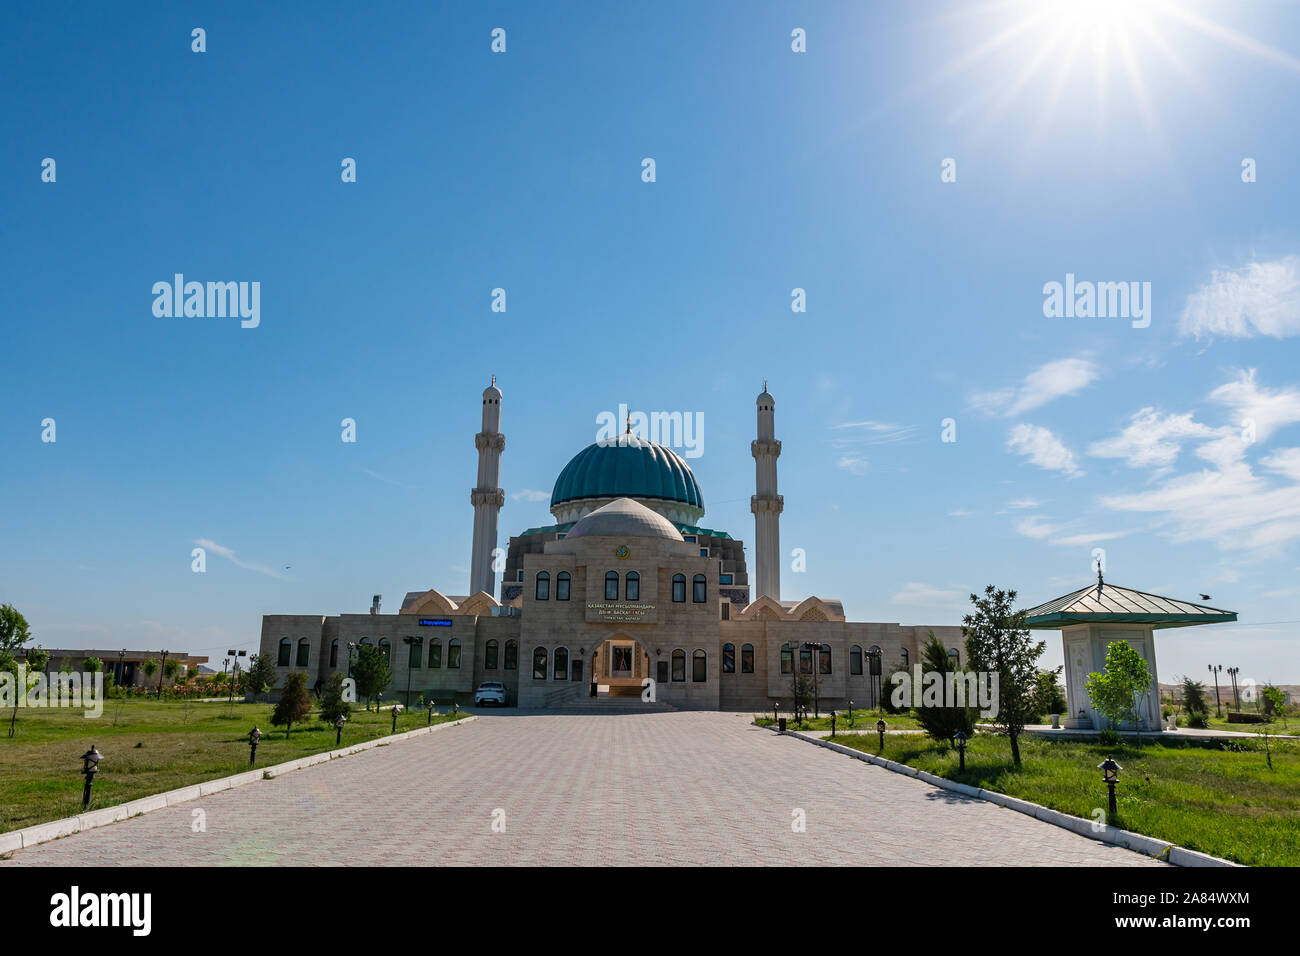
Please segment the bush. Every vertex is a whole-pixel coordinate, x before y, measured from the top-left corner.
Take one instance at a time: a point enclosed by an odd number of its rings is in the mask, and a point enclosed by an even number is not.
[[[1208,729],[1208,715],[1203,711],[1190,711],[1187,716],[1187,727],[1197,729]]]
[[[1121,742],[1119,732],[1112,727],[1108,727],[1100,731],[1099,736],[1099,742],[1104,745],[1112,747],[1118,747]]]

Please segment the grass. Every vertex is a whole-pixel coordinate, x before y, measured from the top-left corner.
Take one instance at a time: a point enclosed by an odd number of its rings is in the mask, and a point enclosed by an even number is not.
[[[1050,740],[1025,736],[1020,741],[1023,765],[1018,771],[1012,763],[1006,737],[980,733],[967,746],[965,773],[958,770],[958,752],[924,736],[887,736],[883,756],[945,778],[1024,799],[1087,819],[1094,818],[1093,810],[1106,807],[1106,789],[1097,766],[1109,753],[1123,766],[1117,791],[1119,819],[1107,821],[1123,828],[1247,865],[1300,866],[1300,741],[1274,741],[1272,747],[1273,770],[1268,767],[1262,742],[1253,740],[1164,742],[1137,747],[1128,741],[1113,749],[1088,741]],[[843,734],[833,740],[854,749],[877,754],[877,738]]]
[[[836,730],[840,732],[869,732],[876,735],[876,720],[883,718],[886,722],[888,730],[917,730],[921,729],[912,713],[896,714],[882,713],[874,710],[856,709],[854,723],[850,725],[846,711],[837,711]],[[788,727],[802,731],[831,729],[829,717],[824,714],[819,718],[809,718],[801,726],[790,718],[789,714],[785,714],[788,720]],[[766,715],[760,714],[755,717],[755,723],[761,726],[775,726],[769,711]]]
[[[20,709],[14,738],[7,738],[9,712],[5,712],[0,738],[0,833],[81,813],[81,756],[93,743],[104,755],[94,785],[91,809],[107,807],[149,795],[245,771],[249,756],[248,733],[255,724],[265,733],[257,748],[257,767],[265,767],[335,748],[335,731],[314,720],[293,728],[287,740],[284,729],[271,726],[271,704],[160,702],[142,699],[106,700],[102,716],[90,720],[73,710]],[[354,709],[343,733],[343,746],[388,735],[392,726],[391,713]],[[426,713],[412,709],[398,716],[397,732],[426,726]],[[445,713],[433,719],[436,724],[454,719]],[[114,727],[114,711],[121,707]]]

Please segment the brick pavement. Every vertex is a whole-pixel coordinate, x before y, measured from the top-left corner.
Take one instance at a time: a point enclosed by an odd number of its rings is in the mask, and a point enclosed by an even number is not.
[[[492,864],[1029,865],[1160,865],[1145,856],[1088,839],[1009,810],[949,792],[751,725],[750,715],[688,712],[629,714],[518,714],[507,711],[432,735],[414,738],[16,852],[4,865],[348,865]],[[190,829],[195,808],[206,811],[206,833]],[[791,832],[795,807],[806,814],[806,833]],[[492,832],[493,813],[503,811],[505,832]]]

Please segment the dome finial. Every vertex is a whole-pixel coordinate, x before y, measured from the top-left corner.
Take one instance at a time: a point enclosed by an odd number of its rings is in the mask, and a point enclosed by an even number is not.
[[[490,385],[495,387],[495,374],[492,374],[491,377]]]
[[[630,411],[626,421],[626,434],[631,435],[630,419],[631,421]]]

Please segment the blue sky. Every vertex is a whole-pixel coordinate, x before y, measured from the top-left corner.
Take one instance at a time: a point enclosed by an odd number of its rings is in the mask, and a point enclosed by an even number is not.
[[[692,462],[709,507],[704,524],[752,541],[754,399],[766,377],[777,400],[783,549],[804,548],[808,571],[783,574],[784,598],[840,597],[853,620],[958,624],[968,591],[996,582],[1036,604],[1089,582],[1092,548],[1104,546],[1114,582],[1239,610],[1241,625],[1168,632],[1159,649],[1162,679],[1221,663],[1259,680],[1300,682],[1300,141],[1300,7],[1271,2],[1079,4],[1056,3],[566,4],[207,5],[110,10],[55,3],[6,11],[0,46],[5,143],[0,152],[0,253],[6,268],[0,427],[0,598],[21,608],[44,646],[158,646],[207,654],[256,645],[262,613],[362,612],[375,592],[393,609],[407,590],[466,591],[480,391],[494,373],[503,391],[502,537],[550,520],[544,496],[569,458],[596,437],[596,415],[619,406],[704,414],[704,454]],[[155,317],[151,287],[179,272],[194,280],[261,282],[261,321]],[[1122,318],[1046,318],[1043,286],[1066,278],[1152,284],[1149,328]],[[189,570],[195,541],[211,542],[206,575]],[[341,419],[357,420],[357,443],[340,441]],[[342,158],[357,160],[357,182],[340,181]],[[506,289],[507,312],[491,312],[491,289]],[[191,52],[192,28],[206,29],[207,52]],[[506,29],[506,53],[489,50],[494,27]],[[792,289],[806,289],[807,312],[791,312]],[[44,418],[57,421],[57,442],[40,441]],[[792,29],[806,30],[807,53],[792,52]],[[957,441],[941,442],[942,419],[955,419]],[[43,158],[56,160],[56,182],[41,182]],[[642,158],[656,160],[656,182],[642,182]],[[957,181],[941,182],[943,159],[956,160]]]

